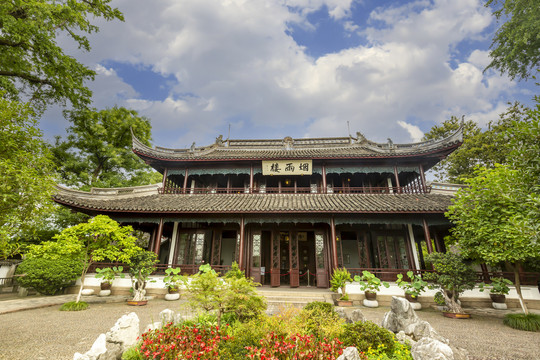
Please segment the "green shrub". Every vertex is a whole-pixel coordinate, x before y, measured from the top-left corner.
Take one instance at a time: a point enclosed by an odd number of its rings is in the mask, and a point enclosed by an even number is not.
[[[86,310],[88,307],[88,303],[81,301],[77,302],[73,301],[72,302],[68,302],[64,304],[60,307],[60,311],[77,311]]]
[[[143,360],[145,359],[141,353],[139,351],[140,343],[139,345],[132,347],[128,348],[122,355],[122,360]]]
[[[360,352],[367,352],[369,348],[376,348],[380,345],[384,345],[384,352],[389,356],[394,352],[394,348],[396,343],[396,339],[393,333],[381,327],[370,321],[358,322],[350,324],[345,324],[344,327],[343,333],[340,338],[343,343],[343,347],[355,346]]]
[[[503,321],[504,324],[515,329],[536,332],[540,331],[540,315],[536,314],[528,313],[530,314],[507,314]]]
[[[342,325],[344,322],[339,316],[332,305],[324,302],[311,302],[298,314],[299,324],[305,332],[307,334],[313,335],[318,341],[322,341],[324,339],[332,339],[340,336],[342,329]]]
[[[316,311],[317,313],[326,314],[330,315],[337,314],[334,309],[334,306],[330,303],[318,301],[314,301],[316,302],[311,302],[306,305],[303,309],[303,310]]]
[[[17,268],[16,274],[21,275],[17,280],[20,285],[27,288],[33,288],[40,293],[46,295],[54,295],[58,293],[64,288],[70,285],[82,272],[82,262],[71,258],[62,258],[53,260],[42,258],[30,258],[23,261]]]
[[[369,348],[365,354],[368,360],[413,360],[410,350],[409,346],[397,342],[394,343],[393,351],[390,353],[388,353],[385,344],[380,344],[376,347]]]
[[[219,343],[219,354],[221,359],[236,360],[245,360],[248,353],[247,346],[254,347],[260,345],[260,340],[264,338],[267,333],[267,329],[265,325],[265,316],[262,316],[261,319],[255,319],[245,323],[236,322],[232,326],[223,328],[226,334],[230,336],[230,340]]]

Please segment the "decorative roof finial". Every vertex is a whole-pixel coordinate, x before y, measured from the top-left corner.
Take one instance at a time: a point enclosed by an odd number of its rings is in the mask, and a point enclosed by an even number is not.
[[[190,152],[194,152],[195,150],[195,142],[193,142],[190,148]]]
[[[361,144],[365,142],[366,141],[368,140],[366,138],[361,132],[357,131],[356,134],[356,142]]]
[[[391,138],[387,138],[388,142],[388,148],[392,149],[394,146],[393,142]]]
[[[223,143],[223,135],[219,135],[216,139],[215,143],[216,145],[221,146]]]

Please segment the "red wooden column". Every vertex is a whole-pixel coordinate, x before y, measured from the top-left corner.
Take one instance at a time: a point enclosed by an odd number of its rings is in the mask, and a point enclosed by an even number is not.
[[[244,250],[245,245],[244,236],[245,225],[244,220],[244,216],[241,217],[240,228],[240,235],[239,256],[239,266],[240,270],[246,270],[246,267],[244,259],[244,255],[245,249]]]
[[[323,190],[322,188],[322,193],[327,193],[327,186],[326,175],[326,171],[325,164],[322,164],[322,184]]]
[[[162,184],[163,189],[165,188],[166,180],[167,180],[168,170],[169,169],[165,168],[163,173],[163,177]]]
[[[185,176],[183,186],[183,193],[186,193],[188,177],[188,168],[186,168],[185,172]]]
[[[427,222],[425,218],[423,218],[423,225],[424,233],[426,241],[427,248],[428,254],[431,254],[433,251],[432,243],[431,241],[429,229]]]
[[[420,173],[420,177],[422,189],[422,192],[425,193],[427,192],[427,190],[425,176],[422,163],[421,165],[420,163],[419,167]]]
[[[398,174],[398,170],[396,164],[394,167],[394,173],[396,184],[397,189],[396,190],[397,193],[401,193],[402,192],[401,189]]]
[[[158,226],[156,235],[155,239],[153,252],[159,257],[160,251],[161,240],[163,232],[163,218],[161,218]]]
[[[253,164],[250,164],[250,178],[249,189],[249,193],[252,193],[253,191],[253,187],[254,173]]]
[[[338,266],[338,258],[337,247],[336,238],[335,221],[333,216],[332,215],[330,224],[331,232],[331,239],[332,259],[332,263],[331,268],[335,270]]]
[[[439,236],[437,231],[434,231],[435,246],[435,250],[438,252],[442,252],[441,240]]]

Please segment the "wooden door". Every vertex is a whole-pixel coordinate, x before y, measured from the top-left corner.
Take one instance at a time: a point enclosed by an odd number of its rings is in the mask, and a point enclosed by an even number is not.
[[[290,287],[299,287],[299,267],[298,244],[298,239],[297,232],[290,233],[289,251],[290,257],[289,255],[290,261]]]
[[[317,287],[322,288],[329,288],[328,265],[326,261],[325,234],[323,231],[315,231],[315,245],[316,271]]]
[[[272,241],[271,250],[272,254],[271,259],[271,267],[270,271],[271,277],[271,287],[280,287],[280,235],[279,231],[274,231],[272,237]]]
[[[256,283],[261,283],[261,262],[262,240],[262,235],[260,230],[256,230],[251,232],[251,268],[250,275]]]

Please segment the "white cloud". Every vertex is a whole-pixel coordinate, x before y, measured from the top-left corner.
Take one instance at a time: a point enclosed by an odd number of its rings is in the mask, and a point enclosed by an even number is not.
[[[165,0],[158,2],[139,0],[119,0],[114,4],[124,12],[126,21],[102,23],[100,32],[91,36],[92,52],[79,57],[98,69],[99,74],[93,86],[97,108],[114,103],[133,107],[152,119],[156,144],[166,146],[182,146],[195,140],[199,144],[212,141],[218,133],[225,133],[229,123],[233,123],[237,137],[315,136],[346,136],[348,120],[353,133],[359,130],[375,141],[385,141],[388,136],[399,142],[418,138],[419,134],[452,115],[473,114],[479,119],[498,110],[501,96],[512,92],[514,84],[494,73],[482,74],[487,54],[485,50],[477,50],[467,54],[458,54],[456,48],[463,41],[482,38],[493,18],[480,0],[451,0],[417,1],[398,6],[377,9],[370,14],[370,27],[362,30],[369,43],[312,59],[288,32],[291,23],[310,27],[307,15],[325,7],[333,20],[341,22],[348,32],[361,30],[350,16],[354,2],[350,0],[285,0],[279,3],[243,0]],[[100,64],[110,60],[146,66],[163,75],[173,75],[176,81],[167,98],[161,101],[145,99],[109,69]]]
[[[400,121],[396,122],[409,133],[412,142],[420,142],[424,134],[420,129],[419,127],[400,120]]]

